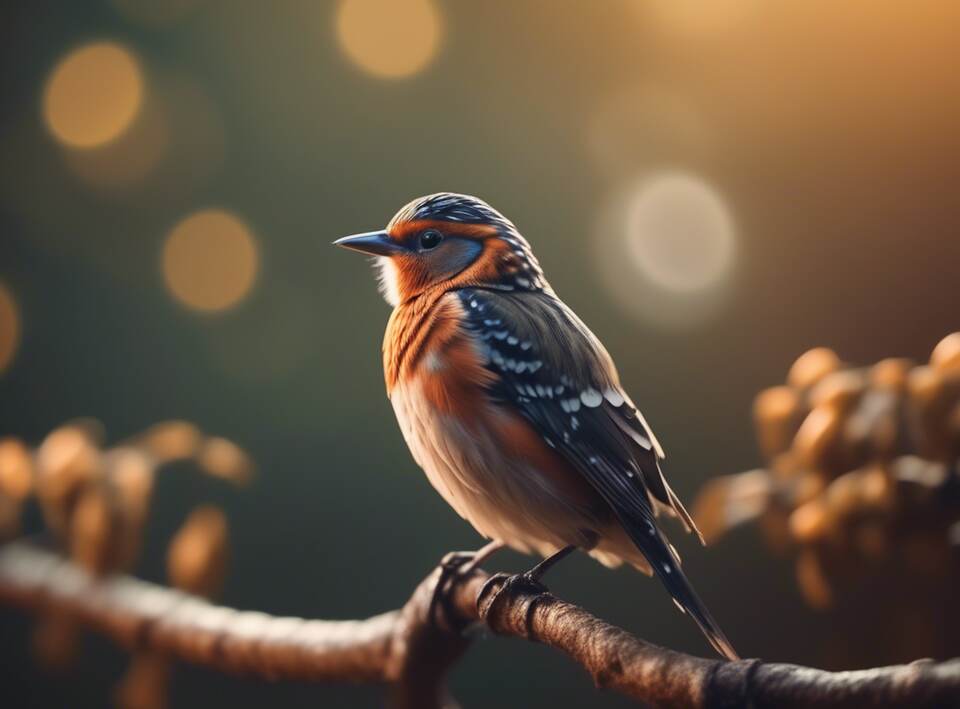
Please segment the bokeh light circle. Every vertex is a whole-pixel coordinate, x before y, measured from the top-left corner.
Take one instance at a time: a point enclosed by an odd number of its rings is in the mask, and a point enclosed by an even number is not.
[[[0,374],[12,364],[19,345],[21,328],[18,308],[11,291],[0,281]]]
[[[121,136],[105,145],[86,149],[67,148],[61,151],[65,164],[86,186],[98,191],[121,193],[131,203],[148,204],[153,208],[177,204],[209,180],[222,166],[226,148],[225,128],[220,110],[203,85],[189,77],[174,73],[156,72],[151,78],[150,90],[137,118]]]
[[[730,210],[718,192],[702,177],[685,171],[662,170],[641,175],[624,181],[611,195],[597,216],[593,253],[602,283],[616,303],[631,315],[645,322],[667,330],[689,330],[716,316],[728,304],[737,284],[733,276],[736,264],[736,234]],[[700,242],[707,242],[704,249],[696,248]],[[679,237],[674,244],[672,236],[678,233]]]
[[[168,152],[171,139],[169,121],[164,107],[160,103],[155,93],[151,91],[151,96],[144,104],[135,120],[118,138],[103,145],[87,148],[66,148],[63,152],[64,162],[83,182],[92,187],[109,190],[128,189],[143,185],[149,176],[154,173]]]
[[[670,173],[652,178],[640,187],[630,207],[627,233],[628,249],[640,272],[659,287],[674,291],[696,291],[711,287],[729,274],[734,259],[735,235],[732,219],[722,199],[713,188],[697,177],[680,173]]]
[[[710,38],[729,35],[756,15],[764,6],[759,0],[710,0],[706,3],[702,0],[645,0],[636,6],[643,11],[645,21],[651,14],[661,27],[672,35],[686,37],[692,40],[702,40]]]
[[[336,23],[338,40],[346,55],[362,69],[375,76],[383,78],[400,78],[412,76],[423,69],[435,55],[439,46],[442,29],[441,17],[432,0],[342,0],[339,6]]]
[[[176,225],[167,238],[163,248],[162,269],[165,281],[172,294],[187,307],[205,312],[218,312],[235,306],[249,293],[256,279],[259,263],[259,257],[255,237],[247,225],[232,213],[219,209],[207,209],[191,214]]]
[[[138,61],[128,49],[114,42],[97,42],[75,49],[60,61],[53,71],[46,85],[43,98],[43,115],[49,129],[56,139],[69,146],[77,148],[90,148],[103,145],[119,137],[135,120],[143,102],[145,90],[143,75]]]

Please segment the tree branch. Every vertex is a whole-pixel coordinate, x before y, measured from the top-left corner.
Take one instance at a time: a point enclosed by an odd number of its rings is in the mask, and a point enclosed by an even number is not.
[[[735,662],[698,658],[651,645],[538,588],[512,583],[479,570],[452,581],[436,623],[427,617],[440,570],[435,570],[420,584],[403,608],[359,621],[328,621],[278,617],[217,606],[188,594],[121,575],[98,578],[54,554],[22,541],[0,548],[0,603],[38,612],[62,612],[129,649],[146,649],[216,670],[277,680],[287,679],[388,684],[395,707],[437,707],[453,705],[443,682],[448,671],[470,644],[462,629],[479,620],[497,634],[528,639],[562,650],[591,674],[597,684],[659,707],[803,707],[940,707],[960,703],[960,658],[941,663],[925,660],[906,665],[837,673],[791,665],[750,660]]]

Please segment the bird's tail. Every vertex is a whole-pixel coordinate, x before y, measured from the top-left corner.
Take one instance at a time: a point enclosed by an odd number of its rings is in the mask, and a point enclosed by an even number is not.
[[[732,645],[709,612],[682,571],[676,553],[651,520],[621,520],[626,532],[643,554],[680,609],[691,616],[716,651],[721,655],[731,661],[740,659]]]

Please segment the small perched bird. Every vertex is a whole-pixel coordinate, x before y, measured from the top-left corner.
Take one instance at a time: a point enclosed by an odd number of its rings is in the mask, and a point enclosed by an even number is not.
[[[648,575],[655,572],[680,609],[690,614],[717,651],[731,660],[738,656],[680,569],[678,554],[655,523],[661,511],[680,519],[688,531],[699,532],[661,471],[662,450],[644,418],[622,387],[613,361],[601,343],[550,287],[529,244],[510,221],[478,197],[442,192],[414,200],[400,210],[383,230],[341,238],[333,244],[375,256],[382,292],[393,308],[382,347],[386,389],[410,452],[441,496],[482,535],[494,541],[485,551],[505,545],[524,553],[537,552],[546,558],[527,575],[534,580],[559,559],[580,548],[609,567],[627,562]]]

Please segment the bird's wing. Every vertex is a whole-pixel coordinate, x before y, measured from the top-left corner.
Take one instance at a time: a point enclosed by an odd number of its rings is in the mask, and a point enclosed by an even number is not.
[[[546,443],[563,455],[603,498],[681,608],[689,612],[721,654],[736,655],[681,571],[678,556],[654,523],[656,508],[661,505],[675,512],[692,531],[697,529],[664,478],[658,465],[663,452],[636,408],[621,388],[615,368],[604,347],[572,311],[550,292],[507,293],[481,288],[457,290],[465,315],[465,327],[475,339],[493,376],[487,386],[492,399],[519,412],[542,435]]]
[[[487,358],[486,366],[497,376],[490,392],[497,399],[514,405],[537,428],[549,445],[560,451],[576,466],[603,496],[610,495],[637,512],[657,514],[661,509],[680,518],[686,528],[700,536],[695,524],[663,476],[660,464],[664,452],[638,409],[622,389],[613,362],[602,345],[576,315],[551,293],[504,293],[482,289],[459,290],[468,326]]]

